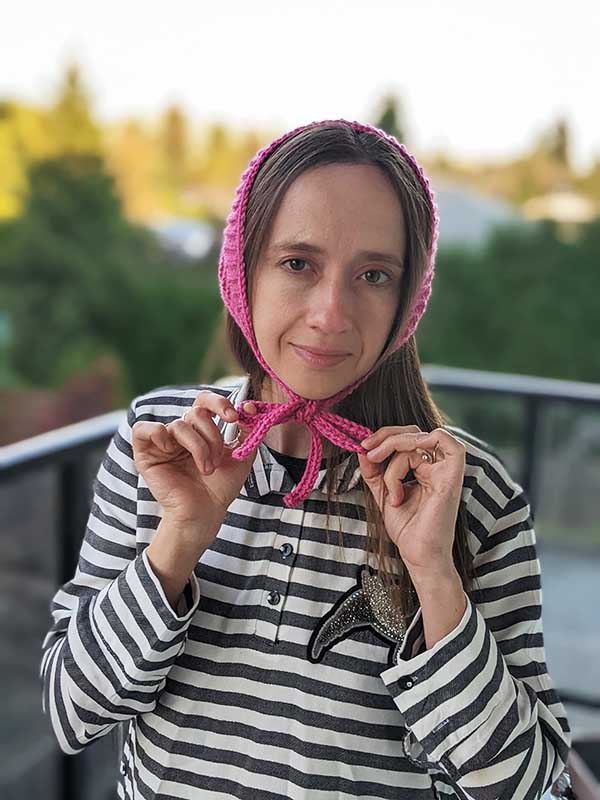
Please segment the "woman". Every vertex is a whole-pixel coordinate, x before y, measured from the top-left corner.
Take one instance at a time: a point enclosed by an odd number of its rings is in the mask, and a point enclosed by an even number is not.
[[[43,642],[44,704],[64,753],[76,753],[124,721],[127,725],[118,791],[121,798],[306,798],[539,798],[563,772],[571,742],[568,721],[545,668],[539,565],[529,504],[523,490],[485,443],[446,422],[422,378],[413,334],[430,296],[438,227],[434,197],[418,164],[396,140],[370,125],[329,119],[289,131],[257,154],[244,174],[225,230],[219,270],[229,341],[245,378],[233,388],[208,385],[158,388],[134,399],[100,466],[77,573],[52,599],[53,626]],[[328,537],[332,520],[340,533],[337,545]]]

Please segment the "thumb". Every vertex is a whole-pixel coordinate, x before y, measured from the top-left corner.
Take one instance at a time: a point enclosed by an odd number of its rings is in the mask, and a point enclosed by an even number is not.
[[[234,446],[233,450],[245,443],[252,429],[252,426],[238,419],[238,432],[237,441]],[[253,415],[257,413],[256,405],[249,401],[243,405],[243,411]],[[240,463],[244,463],[251,458],[253,461],[259,446],[258,443]]]

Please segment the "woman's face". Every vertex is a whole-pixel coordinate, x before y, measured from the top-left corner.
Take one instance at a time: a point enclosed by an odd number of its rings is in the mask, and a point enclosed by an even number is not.
[[[333,164],[316,167],[302,174],[289,188],[273,221],[270,234],[258,261],[250,301],[255,336],[263,357],[280,379],[299,395],[309,399],[323,399],[333,395],[364,375],[378,359],[389,333],[399,301],[405,246],[405,231],[400,203],[382,171],[370,165],[354,164]],[[345,354],[338,362],[321,368],[310,363],[299,354],[297,346]],[[282,402],[287,400],[276,383],[262,398]]]

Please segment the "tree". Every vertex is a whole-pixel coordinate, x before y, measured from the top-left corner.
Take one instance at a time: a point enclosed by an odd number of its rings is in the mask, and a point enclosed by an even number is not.
[[[49,116],[52,138],[58,155],[88,153],[100,153],[102,149],[102,137],[101,130],[92,117],[89,95],[81,80],[80,69],[74,62],[67,66],[63,81],[58,90],[56,100],[50,109]]]
[[[406,139],[407,133],[401,101],[395,96],[390,94],[383,98],[381,102],[381,108],[375,126],[394,136],[400,142],[406,145]]]
[[[183,112],[177,105],[172,105],[166,111],[163,117],[160,139],[161,147],[166,164],[169,177],[176,188],[180,189],[184,180],[188,154],[187,133],[187,122]]]
[[[570,169],[570,159],[569,157],[571,136],[567,119],[561,116],[549,129],[542,138],[542,145],[550,158],[561,165]]]
[[[107,175],[100,157],[81,154],[36,162],[28,176],[29,191],[22,218],[0,226],[0,290],[12,335],[5,356],[4,372],[17,372],[30,385],[57,387],[99,355],[110,355],[124,366],[125,380],[117,389],[123,401],[154,386],[195,380],[218,308],[218,290],[215,272],[200,262],[179,270],[177,258],[165,256],[152,232],[125,221],[111,176]]]

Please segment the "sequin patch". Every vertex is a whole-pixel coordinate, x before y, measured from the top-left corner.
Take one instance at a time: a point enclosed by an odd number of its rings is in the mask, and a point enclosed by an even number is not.
[[[321,661],[325,652],[356,629],[370,628],[386,641],[394,644],[392,659],[403,642],[407,627],[406,618],[391,601],[389,593],[376,571],[366,565],[361,565],[358,570],[357,585],[353,587],[340,598],[323,618],[312,634],[308,647],[308,658],[314,663]]]

